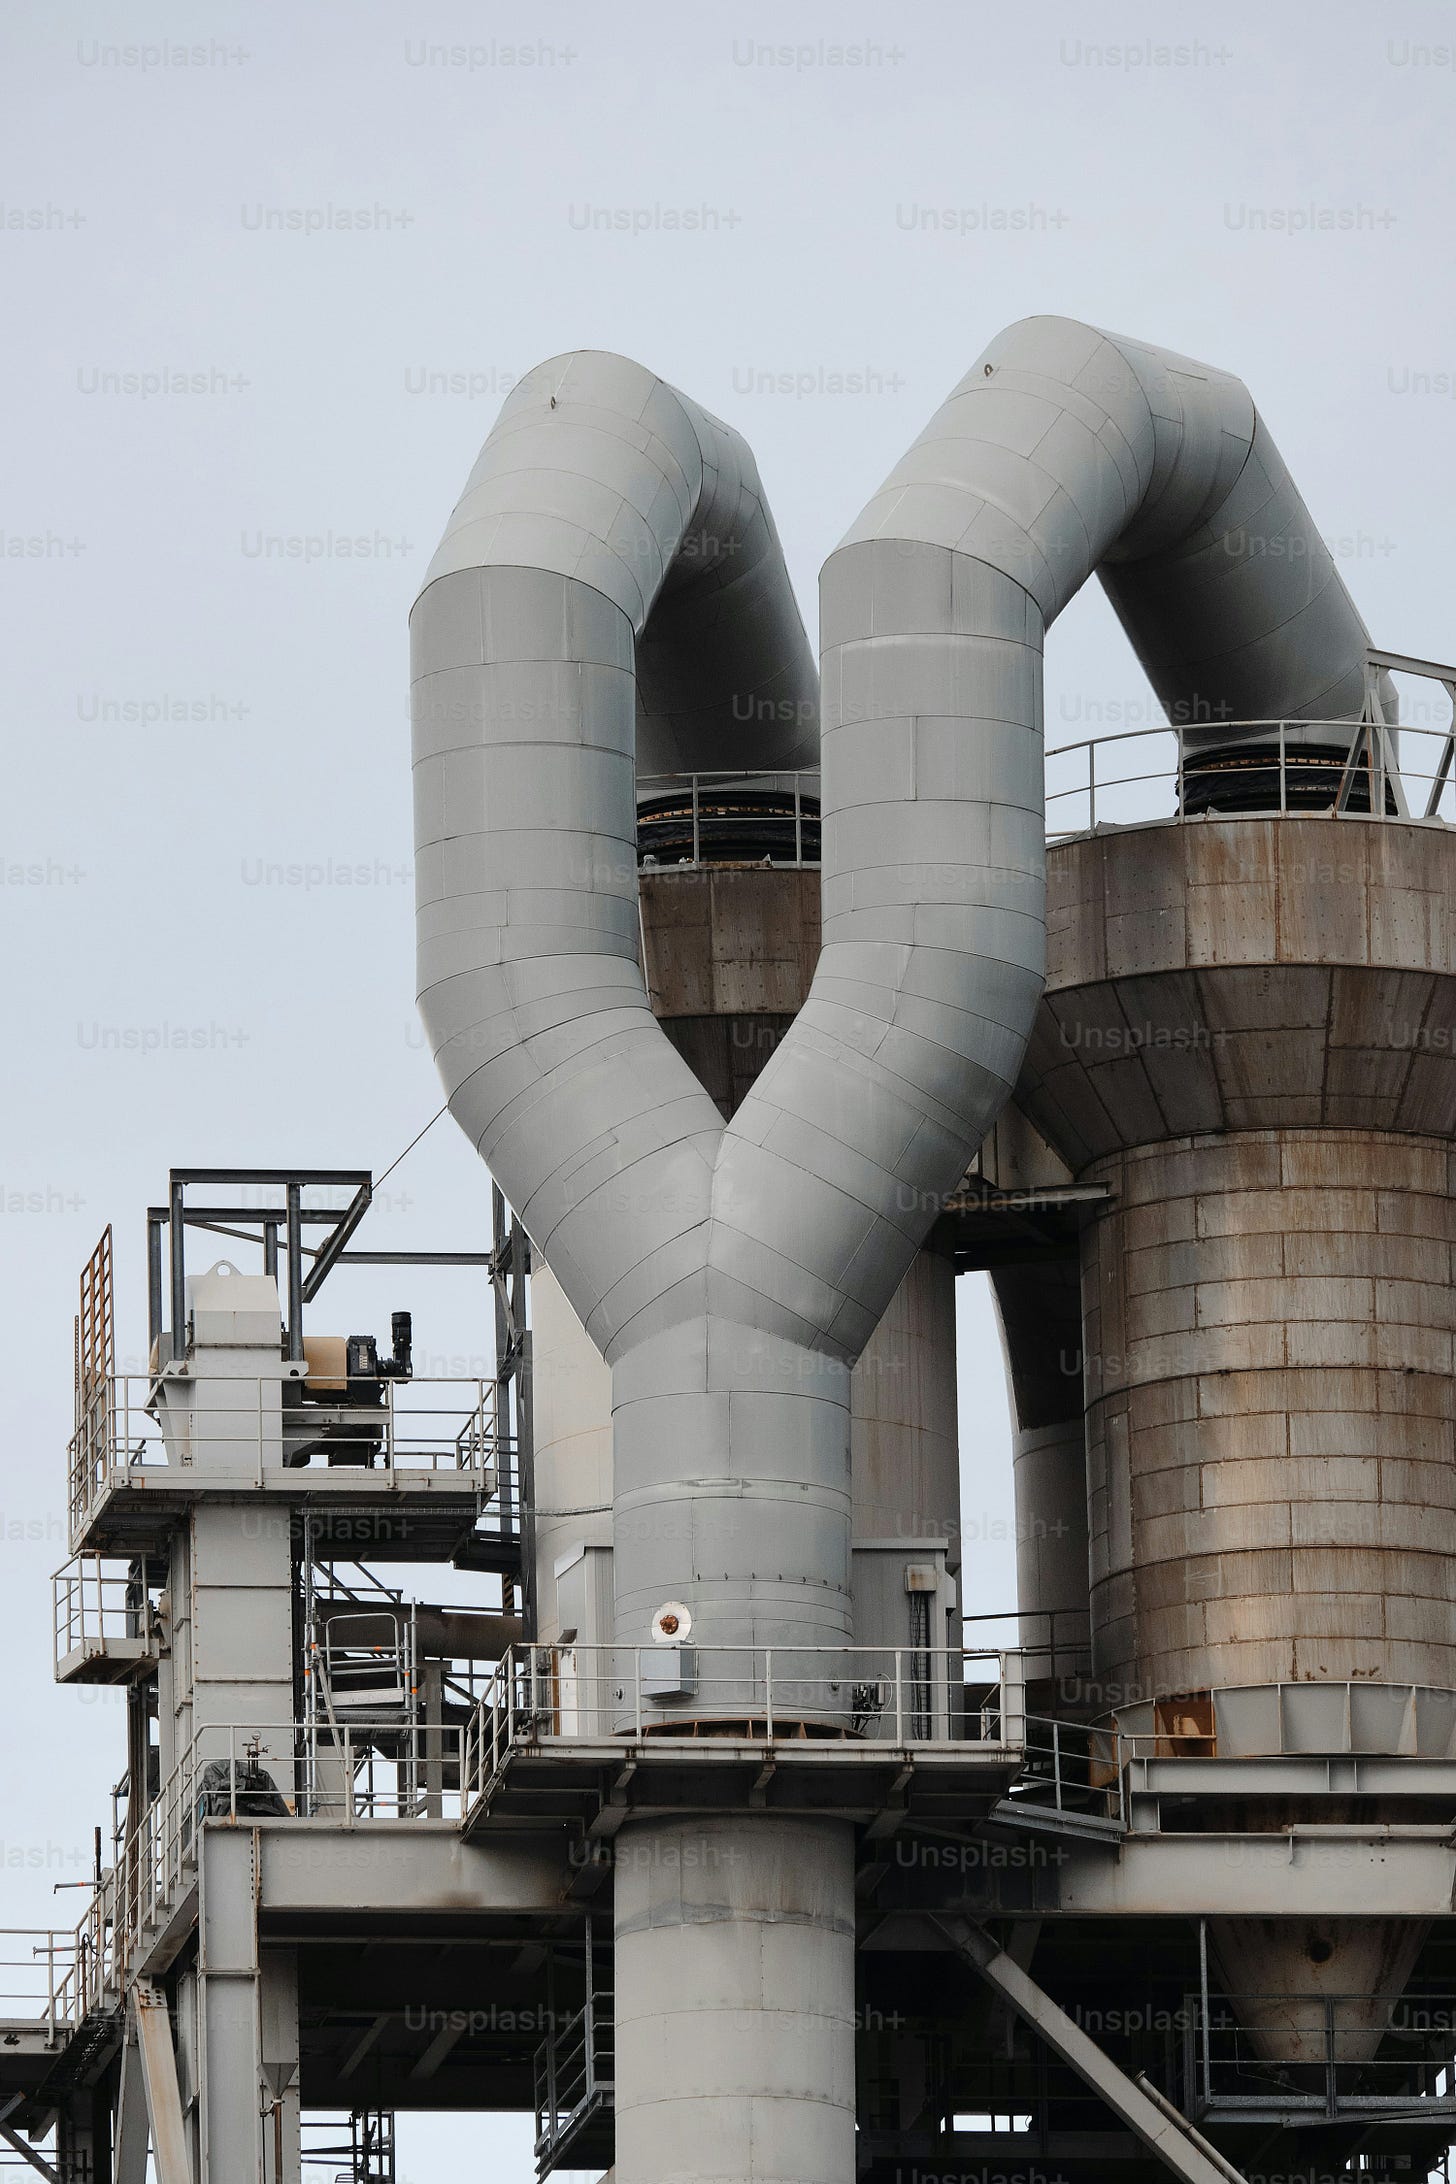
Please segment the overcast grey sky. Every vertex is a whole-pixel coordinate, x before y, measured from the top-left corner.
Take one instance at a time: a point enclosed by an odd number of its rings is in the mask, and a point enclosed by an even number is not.
[[[11,1001],[0,1207],[8,1362],[0,1540],[11,1625],[10,1760],[0,1791],[7,1921],[63,1915],[122,1756],[120,1707],[49,1689],[49,1570],[62,1561],[75,1275],[105,1222],[116,1223],[120,1349],[135,1358],[144,1336],[143,1210],[175,1162],[386,1164],[439,1105],[413,1012],[405,615],[444,519],[513,376],[575,344],[625,350],[742,429],[754,446],[811,628],[819,564],[908,441],[997,328],[1029,312],[1066,312],[1209,359],[1247,379],[1380,644],[1447,657],[1456,363],[1451,264],[1456,18],[1449,6],[1221,0],[1219,6],[691,5],[237,4],[8,0],[3,28],[4,717],[7,753],[0,878]],[[980,1282],[961,1284],[969,1607],[1009,1598],[1007,1427],[996,1340]],[[1158,716],[1108,606],[1089,589],[1050,643],[1046,719],[1054,742]],[[375,1241],[478,1245],[488,1222],[488,1185],[464,1142],[441,1125],[393,1179]],[[392,1282],[336,1276],[362,1326],[409,1302],[426,1359],[484,1359],[484,1299],[470,1277]],[[405,2126],[408,2178],[530,2177],[525,2124]]]

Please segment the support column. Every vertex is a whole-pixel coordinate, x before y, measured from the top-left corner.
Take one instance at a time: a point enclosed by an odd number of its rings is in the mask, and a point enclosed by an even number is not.
[[[198,2184],[301,2184],[296,1953],[260,1947],[256,1919],[256,1836],[251,1830],[213,1827],[203,1829],[199,1900],[199,1950],[197,1992],[201,2057],[198,2102]]]
[[[855,2168],[853,1856],[851,1826],[750,1812],[702,1822],[641,1822],[617,1837],[615,1893],[617,2184],[852,2184]],[[762,1733],[766,1648],[773,1648],[776,1730],[795,1719],[843,1728],[820,1649],[850,1644],[850,1489],[849,1368],[827,1356],[712,1317],[677,1324],[614,1362],[614,1574],[618,1647],[653,1651],[652,1615],[671,1600],[692,1614],[690,1689],[646,1711],[665,1726],[696,1718],[710,1733]]]
[[[617,1838],[615,1886],[616,2184],[851,2184],[855,2170],[853,1857],[850,1824],[757,1815],[629,1825]]]
[[[170,2010],[165,1992],[143,1980],[135,1988],[134,2005],[150,2139],[157,2184],[191,2184],[191,2148],[182,2110]]]
[[[113,2184],[147,2184],[149,2134],[145,2089],[137,2026],[133,2017],[128,2023],[126,2039],[123,2044],[116,2093],[114,2128]]]

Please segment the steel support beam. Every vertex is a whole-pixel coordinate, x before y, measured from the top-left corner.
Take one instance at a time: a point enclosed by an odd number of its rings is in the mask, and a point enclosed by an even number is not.
[[[538,1836],[504,1835],[464,1842],[453,1823],[384,1821],[354,1825],[279,1820],[262,1822],[251,1831],[257,1838],[259,1910],[264,1919],[297,1921],[314,1914],[378,1923],[381,1906],[396,1926],[433,1913],[460,1918],[466,1905],[477,1918],[560,1916],[570,1868],[567,1827]]]
[[[63,2180],[51,2164],[17,2132],[10,2127],[6,2119],[13,2110],[22,2105],[22,2095],[13,2096],[0,2107],[0,2142],[8,2146],[22,2157],[24,2161],[55,2184],[63,2184]]]
[[[148,2155],[148,2128],[147,2101],[137,2023],[133,2019],[123,2044],[114,2129],[113,2184],[146,2184]]]
[[[1155,2099],[1114,2064],[1107,2055],[985,1931],[970,1921],[935,1922],[949,1944],[1036,2032],[1073,2069],[1167,2169],[1186,2184],[1245,2184],[1241,2174],[1211,2147],[1197,2141],[1183,2118],[1166,2103]]]
[[[50,2184],[64,2184],[60,2174],[43,2155],[24,2138],[4,2123],[0,2123],[0,2139],[22,2158],[27,2164],[48,2180]]]
[[[876,1900],[906,1933],[917,1908],[984,1918],[1026,1916],[1099,1919],[1242,1916],[1292,1919],[1345,1916],[1354,1902],[1364,1915],[1403,1920],[1449,1918],[1456,1899],[1456,1841],[1450,1824],[1403,1828],[1357,1823],[1337,1827],[1298,1826],[1262,1834],[1222,1832],[1101,1837],[1056,1828],[1055,1815],[1032,1808],[1003,1834],[1004,1805],[996,1814],[997,1832],[946,1854],[945,1877],[935,1902],[926,1901],[924,1880],[884,1889]]]
[[[193,2184],[172,2036],[170,2011],[165,1992],[146,1983],[138,1983],[135,1995],[135,2011],[147,2112],[158,2184]]]
[[[258,1875],[255,1835],[249,1830],[212,1826],[201,1829],[198,1978],[200,2184],[300,2184],[300,2141],[296,1956],[290,1949],[260,1949],[257,1920]]]

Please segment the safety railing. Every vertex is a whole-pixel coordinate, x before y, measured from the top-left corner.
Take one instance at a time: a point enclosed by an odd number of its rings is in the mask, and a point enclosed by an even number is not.
[[[311,1715],[326,1720],[331,1713],[396,1714],[397,1709],[413,1713],[418,1693],[417,1625],[414,1603],[402,1601],[385,1606],[341,1606],[329,1599],[310,1636],[307,1676],[312,1689]]]
[[[1456,2117],[1456,1995],[1414,1988],[1386,2001],[1365,1993],[1250,1993],[1228,1998],[1210,1990],[1206,1973],[1200,1990],[1183,1998],[1183,2100],[1186,2114],[1234,2121],[1277,2113],[1296,2119],[1429,2115],[1432,2121]]]
[[[100,1886],[92,1891],[77,1926],[71,1930],[69,1949],[56,1962],[55,2007],[61,2021],[75,2027],[97,2011],[116,2007],[120,1993],[115,1916],[115,1878],[107,1874]]]
[[[818,768],[778,772],[714,771],[637,776],[639,862],[647,869],[687,867],[726,862],[817,867],[821,858],[820,773]]]
[[[1126,1828],[1128,1820],[1127,1755],[1117,1731],[1034,1714],[1026,1719],[1023,1770],[1009,1791],[1009,1802],[1026,1814],[1053,1815],[1069,1823],[1090,1820]]]
[[[74,2022],[75,1994],[74,1970],[84,1928],[78,1929],[0,1928],[0,2021],[37,2026],[52,2040]]]
[[[235,1821],[259,1818],[322,1819],[347,1824],[380,1819],[459,1819],[463,1726],[389,1717],[362,1720],[351,1712],[346,1719],[211,1727],[198,1733],[188,1757],[196,1818]]]
[[[535,2151],[539,2173],[544,2174],[565,2153],[570,2141],[593,2114],[611,2102],[614,2091],[614,2025],[613,1996],[609,1987],[592,1984],[582,2007],[555,2026],[535,2056]]]
[[[356,1720],[352,1715],[334,1725],[311,1723],[297,1730],[292,1765],[293,1784],[292,1807],[295,1817],[328,1820],[351,1826],[358,1822],[388,1819],[458,1821],[461,1816],[462,1753],[466,1731],[462,1724],[431,1724],[415,1720]]]
[[[88,1553],[76,1556],[53,1575],[53,1654],[57,1672],[66,1661],[121,1645],[141,1655],[153,1636],[153,1611],[146,1583],[131,1563]]]
[[[1068,1685],[1073,1690],[1091,1671],[1091,1654],[1087,1610],[1015,1610],[987,1611],[962,1616],[962,1627],[968,1638],[973,1636],[983,1644],[1018,1652],[1027,1684],[1050,1682],[1053,1686]]]
[[[703,1738],[705,1733],[770,1741],[836,1738],[867,1744],[1020,1747],[1024,1722],[1024,1675],[1016,1652],[962,1649],[699,1646],[524,1645],[510,1649],[494,1673],[489,1691],[467,1729],[466,1798],[493,1779],[512,1747],[552,1740]]]
[[[197,1734],[151,1804],[130,1823],[116,1847],[115,1862],[74,1929],[12,1929],[0,1950],[0,2014],[63,2029],[114,2003],[148,1936],[162,1926],[195,1880],[201,1830],[210,1823],[238,1826],[266,1820],[345,1826],[391,1821],[462,1823],[516,1747],[649,1736],[709,1754],[713,1733],[783,1741],[807,1738],[1020,1757],[1011,1803],[1061,1814],[1125,1820],[1121,1742],[1115,1732],[1025,1715],[1021,1656],[959,1649],[791,1649],[701,1648],[683,1719],[659,1711],[660,1679],[684,1679],[684,1663],[665,1663],[663,1654],[687,1649],[524,1646],[502,1659],[481,1705],[464,1725],[394,1720],[212,1725]],[[557,2054],[551,2100],[558,2119],[579,2105],[564,2050]],[[602,1653],[597,1691],[581,1655]],[[748,1699],[753,1710],[730,1720],[720,1710]]]
[[[64,2038],[95,2012],[116,2006],[119,1997],[112,1875],[87,1895],[86,1905],[75,1927],[0,1929],[0,2018],[14,2025],[34,2024],[52,2041]]]
[[[73,1536],[107,1487],[167,1469],[192,1477],[214,1470],[222,1478],[262,1485],[265,1475],[322,1464],[384,1474],[449,1473],[489,1492],[513,1453],[497,1430],[497,1392],[495,1380],[464,1377],[381,1382],[378,1402],[305,1396],[297,1383],[280,1382],[277,1376],[235,1380],[201,1380],[170,1370],[163,1381],[148,1375],[115,1375],[109,1383],[104,1427],[77,1433],[70,1445],[69,1508]]]
[[[120,1847],[110,1884],[114,1909],[116,1960],[124,1974],[147,1928],[162,1920],[194,1877],[202,1763],[195,1742],[186,1751],[149,1806],[129,1821],[129,1829]]]
[[[111,1375],[95,1394],[68,1447],[68,1513],[72,1537],[114,1473],[125,1474],[145,1461],[165,1461],[160,1448],[160,1429],[147,1412],[146,1401],[153,1382],[140,1376]]]
[[[1456,820],[1456,740],[1448,726],[1304,719],[1199,720],[1115,730],[1045,750],[1047,839],[1058,840],[1102,827],[1156,822],[1220,811],[1231,815]],[[711,773],[639,777],[639,857],[648,870],[734,861],[802,866],[820,863],[819,772],[781,774]]]
[[[374,1820],[461,1820],[464,1751],[466,1728],[394,1719],[367,1722],[350,1717],[347,1721],[210,1726],[198,1732],[156,1797],[118,1849],[116,1868],[108,1883],[118,1962],[128,1963],[146,1930],[160,1922],[189,1886],[195,1873],[199,1831],[209,1821],[243,1826],[259,1820],[322,1821],[347,1827]]]
[[[1450,727],[1427,727],[1362,721],[1270,720],[1241,722],[1210,721],[1122,730],[1050,748],[1045,752],[1047,839],[1058,840],[1107,826],[1134,825],[1219,813],[1231,816],[1296,816],[1451,822],[1456,819],[1456,748]]]

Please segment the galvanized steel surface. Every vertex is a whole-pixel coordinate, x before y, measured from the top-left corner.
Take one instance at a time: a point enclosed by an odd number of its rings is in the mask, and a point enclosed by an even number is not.
[[[1088,1635],[1088,1567],[1087,1492],[1082,1354],[1081,1283],[1075,1258],[1000,1268],[991,1274],[1013,1411],[1017,1594],[1023,1644],[1040,1646],[1053,1638],[1080,1660]]]

